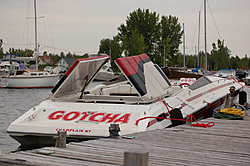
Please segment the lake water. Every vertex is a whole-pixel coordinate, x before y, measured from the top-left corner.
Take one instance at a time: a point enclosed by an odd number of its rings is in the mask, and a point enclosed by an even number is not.
[[[17,149],[20,145],[19,143],[9,136],[6,130],[10,124],[11,123],[30,109],[36,106],[49,97],[50,91],[52,90],[51,88],[45,89],[10,89],[0,88],[0,149],[3,154],[5,154],[9,152]],[[93,87],[103,82],[93,82],[88,88],[88,89]]]
[[[3,154],[16,150],[20,145],[19,143],[10,137],[6,131],[6,130],[10,124],[11,123],[31,108],[38,105],[39,104],[43,101],[49,96],[51,89],[0,89],[0,114],[1,112],[0,119],[0,149]],[[248,103],[250,100],[250,90],[247,86],[245,89],[246,93],[247,91],[248,97]],[[88,89],[93,87],[101,83],[102,82],[93,82],[89,87]]]

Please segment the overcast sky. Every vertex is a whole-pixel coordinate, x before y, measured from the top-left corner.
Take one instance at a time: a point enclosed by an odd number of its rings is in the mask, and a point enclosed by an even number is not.
[[[144,9],[148,9],[152,12],[167,16],[169,15],[178,17],[181,25],[185,24],[185,36],[186,54],[195,54],[195,46],[198,47],[198,33],[199,11],[201,11],[200,42],[200,50],[204,52],[204,9],[203,4],[204,0],[37,0],[37,17],[46,16],[38,19],[38,41],[40,44],[40,52],[46,51],[52,53],[69,52],[78,54],[91,53],[97,53],[99,48],[100,40],[104,38],[111,38],[118,33],[117,29],[120,25],[125,22],[128,15],[139,8]],[[226,46],[230,49],[233,56],[238,55],[239,57],[250,56],[250,0],[208,0],[207,7],[207,51],[210,52],[212,43],[216,43],[218,39],[224,40]],[[33,0],[0,0],[0,39],[3,39],[4,43],[3,47],[5,51],[12,47],[26,49],[24,48],[34,49],[34,19],[26,19],[34,16],[34,5]],[[180,51],[183,52],[183,45],[180,45]]]

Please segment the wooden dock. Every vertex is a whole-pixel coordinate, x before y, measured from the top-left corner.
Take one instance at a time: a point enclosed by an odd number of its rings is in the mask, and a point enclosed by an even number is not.
[[[66,148],[47,147],[43,148],[25,151],[21,151],[14,153],[0,155],[0,165],[61,165],[59,166],[68,165],[96,165],[100,166],[117,165],[123,165],[124,161],[124,152],[148,152],[148,165],[200,165],[204,166],[209,165],[250,165],[250,117],[246,116],[243,120],[230,120],[210,118],[199,121],[199,123],[204,123],[215,122],[215,126],[209,128],[193,127],[189,125],[184,125],[166,129],[159,129],[151,131],[132,134],[130,135],[136,137],[133,139],[127,139],[119,137],[118,139],[104,139],[94,140],[77,143],[69,143]]]

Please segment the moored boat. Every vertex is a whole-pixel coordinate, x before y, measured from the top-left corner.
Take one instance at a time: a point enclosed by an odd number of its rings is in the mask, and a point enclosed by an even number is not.
[[[215,77],[216,76],[224,78],[229,78],[233,76],[234,78],[236,75],[236,73],[234,69],[219,69],[221,70],[217,70],[219,71],[215,73]]]
[[[200,78],[190,86],[182,89],[178,86],[172,86],[168,79],[159,67],[151,62],[146,54],[123,58],[119,58],[115,61],[125,77],[117,79],[112,83],[108,83],[100,85],[90,90],[86,91],[86,89],[94,79],[100,69],[109,59],[108,55],[92,58],[75,60],[75,62],[52,90],[49,99],[44,101],[36,107],[32,108],[16,120],[10,124],[7,130],[10,136],[17,140],[23,146],[33,145],[34,146],[47,146],[54,145],[55,141],[52,137],[57,135],[57,131],[67,131],[67,139],[81,140],[92,139],[109,136],[108,127],[112,124],[119,124],[120,128],[120,135],[125,135],[139,132],[168,127],[184,123],[173,119],[179,119],[184,120],[190,117],[191,113],[196,119],[208,116],[207,110],[216,108],[222,105],[228,96],[235,97],[242,89],[243,83],[240,83],[233,79],[225,79],[218,77],[208,76],[204,76]]]
[[[107,81],[112,79],[116,77],[115,76],[112,69],[111,70],[111,66],[110,63],[105,64],[103,67],[102,67],[98,73],[95,78],[95,80],[100,81]]]
[[[10,62],[8,61],[4,61],[0,63],[0,79],[3,75],[4,76],[8,75],[10,66]],[[19,64],[16,62],[11,62],[14,64],[16,71],[19,67],[18,68]]]
[[[0,87],[5,88],[25,89],[30,88],[53,88],[59,79],[60,75],[58,74],[51,74],[47,72],[43,71],[27,70],[16,70],[14,75],[3,76],[0,82]]]

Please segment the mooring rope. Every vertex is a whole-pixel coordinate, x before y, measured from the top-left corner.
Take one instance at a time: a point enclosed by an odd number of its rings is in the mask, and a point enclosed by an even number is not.
[[[198,123],[198,122],[194,116],[192,115],[194,114],[190,114],[186,119],[180,119],[170,118],[156,117],[150,116],[141,118],[136,121],[136,125],[138,125],[138,123],[142,120],[150,118],[163,119],[173,120],[184,121],[191,121],[191,122],[193,121],[189,119],[191,118],[195,118],[194,119],[196,123],[197,124],[191,124],[191,126],[196,127],[201,127],[205,128],[214,126],[215,124],[214,122],[210,122],[207,124],[202,123]]]

